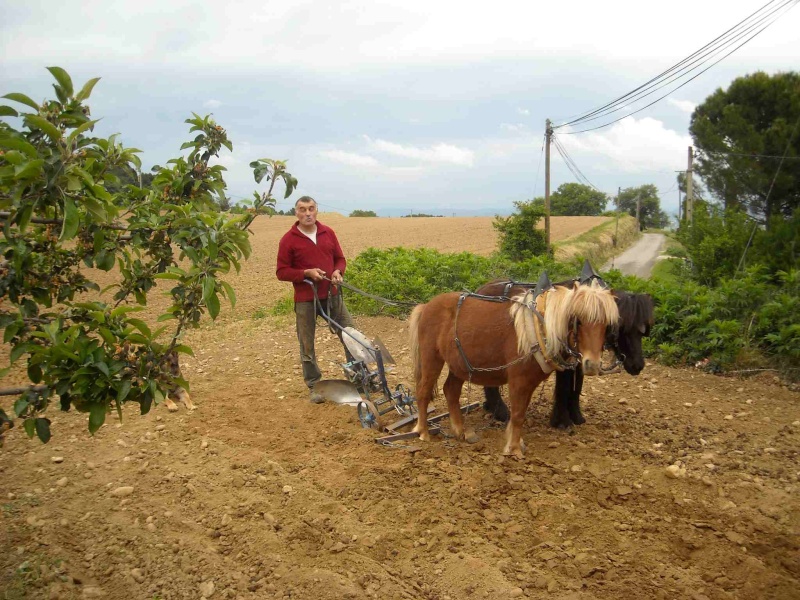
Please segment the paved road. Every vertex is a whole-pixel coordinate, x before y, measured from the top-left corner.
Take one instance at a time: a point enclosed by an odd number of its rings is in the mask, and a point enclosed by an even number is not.
[[[642,278],[648,278],[665,242],[665,235],[655,233],[646,233],[634,245],[604,265],[603,270],[609,270],[613,267],[619,269],[624,275],[635,275]]]

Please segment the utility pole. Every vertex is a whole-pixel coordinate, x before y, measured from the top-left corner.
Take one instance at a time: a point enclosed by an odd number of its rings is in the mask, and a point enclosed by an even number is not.
[[[553,131],[550,120],[546,118],[546,136],[545,159],[545,225],[546,247],[548,254],[551,250],[550,219],[550,148]]]
[[[639,229],[641,232],[642,227],[641,226],[640,216],[641,208],[641,194],[638,194],[636,200],[636,218]]]
[[[693,219],[693,149],[690,145],[688,148],[688,166],[686,176],[686,211],[685,216],[688,223],[691,227]]]
[[[621,187],[618,187],[618,193],[616,199],[616,214],[615,233],[613,238],[612,245],[615,249],[617,248],[618,240],[618,232],[620,199]],[[616,249],[612,256],[611,268],[613,269],[615,261],[616,254]]]

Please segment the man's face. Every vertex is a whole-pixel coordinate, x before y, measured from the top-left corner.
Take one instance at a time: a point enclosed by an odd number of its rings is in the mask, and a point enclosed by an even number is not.
[[[317,207],[315,202],[299,202],[295,208],[295,214],[301,226],[311,226],[316,223],[317,213]]]

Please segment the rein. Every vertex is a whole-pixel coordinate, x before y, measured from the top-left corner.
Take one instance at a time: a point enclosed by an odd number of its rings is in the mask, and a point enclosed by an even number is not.
[[[337,283],[334,283],[327,277],[322,278],[338,286],[345,288],[365,297],[378,301],[390,306],[394,306],[415,307],[419,302],[410,302],[391,300],[377,295],[371,294],[342,281]]]

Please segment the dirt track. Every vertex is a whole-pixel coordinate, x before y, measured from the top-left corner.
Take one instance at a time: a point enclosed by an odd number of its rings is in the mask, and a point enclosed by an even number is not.
[[[382,598],[471,599],[475,598],[664,599],[800,598],[800,505],[797,500],[800,438],[800,396],[769,378],[745,381],[649,365],[641,376],[617,375],[586,381],[586,423],[571,434],[546,427],[550,384],[531,409],[524,435],[528,446],[525,462],[501,458],[503,431],[487,422],[480,411],[467,416],[483,439],[469,446],[440,436],[416,453],[375,445],[373,432],[361,429],[353,408],[309,404],[297,363],[293,324],[288,317],[255,319],[244,310],[235,318],[191,332],[188,340],[197,354],[184,365],[198,411],[170,413],[161,405],[142,418],[129,406],[121,426],[112,417],[93,439],[86,430],[86,414],[50,412],[54,438],[47,447],[26,438],[20,427],[13,430],[0,454],[1,525],[0,586],[5,598],[292,598],[299,599]],[[381,338],[399,361],[391,381],[410,383],[405,323],[387,318],[356,318],[358,329]],[[319,335],[320,362],[327,377],[338,378],[339,343],[329,334]],[[682,477],[669,479],[665,470],[674,463],[687,469]]]

